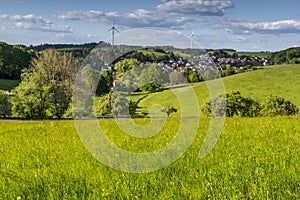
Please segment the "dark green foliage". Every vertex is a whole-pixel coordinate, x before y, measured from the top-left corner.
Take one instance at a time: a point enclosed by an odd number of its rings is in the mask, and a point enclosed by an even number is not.
[[[11,116],[12,110],[12,105],[10,101],[10,96],[4,92],[1,92],[0,90],[0,117],[7,118],[5,117]]]
[[[102,71],[101,74],[96,90],[96,94],[97,96],[101,96],[101,95],[109,93],[113,85],[112,83],[113,81],[113,76],[111,71],[105,70],[106,71]]]
[[[21,73],[23,69],[28,67],[30,63],[32,58],[35,56],[35,52],[32,50],[22,45],[18,45],[12,46],[14,45],[9,45],[3,42],[0,42],[0,78],[6,79],[10,79],[19,80],[20,78]]]
[[[48,49],[80,49],[89,49],[91,50],[95,48],[100,44],[97,43],[87,43],[83,44],[44,44],[33,46],[31,44],[30,48],[36,51],[42,51]],[[103,42],[99,42],[103,45],[105,43]]]
[[[162,86],[161,84],[151,83],[146,83],[148,84],[144,84],[138,88],[143,92],[149,92],[153,93],[154,92],[158,92],[162,91]]]
[[[281,97],[273,96],[271,95],[266,101],[262,103],[255,100],[249,97],[242,97],[239,91],[234,91],[224,95],[220,95],[217,97],[206,103],[202,109],[202,112],[207,116],[222,116],[226,115],[228,117],[238,116],[243,117],[269,116],[288,115],[293,115],[297,114],[299,110],[296,105],[288,101]]]
[[[292,48],[277,52],[273,53],[271,57],[271,59],[272,63],[277,64],[299,64],[300,62],[300,47],[294,47],[296,48]]]
[[[226,69],[222,71],[221,75],[222,73],[222,77],[224,77],[232,75],[236,73],[233,67],[229,64],[228,64],[224,67],[226,67]]]
[[[130,100],[129,103],[129,112],[130,116],[135,116],[137,108],[138,108],[138,102],[135,102]]]
[[[19,85],[20,81],[18,80],[2,79],[0,79],[0,90],[9,91],[13,89],[14,88]]]
[[[167,106],[166,104],[162,110],[161,108],[161,112],[163,112],[167,113],[167,116],[171,116],[169,115],[178,111],[173,105],[167,104]]]
[[[268,99],[264,102],[263,107],[261,111],[262,115],[267,116],[287,115],[294,115],[298,113],[299,111],[299,110],[296,105],[289,101],[284,99],[285,98],[281,97],[270,95]]]
[[[143,70],[139,78],[139,88],[144,92],[148,91],[151,92],[161,91],[162,86],[167,83],[169,79],[168,74],[168,72],[162,69],[158,66],[155,64],[153,64],[148,67],[144,69]]]

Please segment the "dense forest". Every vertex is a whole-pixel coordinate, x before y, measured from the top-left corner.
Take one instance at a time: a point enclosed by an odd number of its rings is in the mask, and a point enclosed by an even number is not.
[[[31,60],[35,55],[35,51],[23,45],[8,45],[7,43],[1,42],[0,43],[0,78],[3,79],[11,79],[16,80],[20,79],[21,72],[23,68],[28,67],[28,66],[31,61]]]
[[[275,64],[300,64],[300,47],[293,47],[295,48],[290,48],[282,51],[276,52],[273,53],[271,57],[271,61]]]

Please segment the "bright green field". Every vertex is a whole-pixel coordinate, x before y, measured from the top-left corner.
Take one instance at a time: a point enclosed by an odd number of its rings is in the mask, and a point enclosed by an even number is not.
[[[0,79],[0,90],[4,90],[7,91],[11,90],[19,84],[19,81],[15,80]]]
[[[225,91],[230,92],[228,91],[236,90],[240,91],[243,96],[250,97],[260,100],[262,100],[267,97],[271,94],[284,97],[294,103],[300,108],[300,65],[281,65],[279,66],[275,66],[265,67],[264,69],[248,72],[227,77],[223,78],[222,81],[218,80],[210,81],[207,83],[204,82],[193,84],[193,88],[197,96],[199,103],[200,108],[207,100],[208,102],[210,96],[207,85],[208,84],[214,88],[211,92],[216,93],[222,94],[222,90],[218,90],[219,86],[224,85]],[[162,105],[171,104],[180,109],[180,106],[178,102],[176,97],[171,90],[165,90],[165,91],[148,95],[148,97],[141,101],[140,105],[143,111],[147,111],[152,105],[158,102]],[[186,96],[185,102],[190,98],[190,96]],[[174,115],[179,115],[179,113],[175,113]],[[183,87],[178,90],[184,89]]]
[[[208,128],[209,119],[205,118],[200,120],[196,138],[188,151],[173,164],[155,172],[136,174],[121,172],[110,168],[97,161],[84,147],[75,129],[73,121],[0,121],[0,199],[16,199],[19,195],[23,199],[138,199],[274,199],[300,199],[300,116],[292,117],[227,118],[220,137],[215,147],[205,158],[201,159],[198,156],[201,145]],[[224,78],[223,82],[227,92],[233,89],[241,91],[243,96],[248,96],[261,99],[271,94],[280,95],[300,106],[300,82],[299,78],[300,70],[300,65],[289,65],[268,67],[262,70],[255,71]],[[146,139],[137,139],[122,133],[113,120],[99,120],[100,124],[109,139],[120,148],[134,152],[150,152],[162,148],[172,140],[177,132],[180,121],[178,112],[170,117],[164,127],[156,136]],[[169,103],[179,107],[179,103],[171,91],[166,90],[162,92],[148,95],[141,103],[142,109],[146,110],[155,104],[163,105]],[[200,106],[208,99],[209,93],[205,83],[198,83],[193,85]],[[138,124],[147,125],[151,119],[135,119]],[[186,92],[186,87],[173,88],[179,92]],[[182,100],[188,104],[190,96],[186,95]],[[215,80],[208,83],[213,85],[219,82]],[[192,117],[188,123],[196,123]],[[215,90],[216,95],[222,90]]]
[[[164,169],[150,173],[134,174],[116,171],[95,160],[86,150],[76,132],[72,121],[48,121],[40,122],[4,121],[0,122],[0,189],[1,193],[0,199],[15,199],[20,196],[24,199],[175,199],[300,199],[300,116],[295,117],[261,118],[241,118],[227,119],[220,138],[212,152],[202,159],[197,156],[207,129],[208,119],[201,120],[197,136],[193,144],[185,154],[177,161]],[[170,140],[180,122],[173,118],[168,121],[167,126],[171,127],[169,131],[165,131],[157,136],[141,143],[136,139],[123,137],[112,120],[102,120],[100,124],[105,130],[109,130],[108,137],[116,144],[122,148],[137,152],[149,150],[154,147],[158,148]],[[147,123],[144,119],[140,119],[139,123],[143,124]]]

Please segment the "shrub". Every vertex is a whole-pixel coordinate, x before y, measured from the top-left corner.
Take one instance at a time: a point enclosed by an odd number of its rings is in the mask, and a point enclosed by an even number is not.
[[[281,97],[273,96],[272,95],[266,100],[262,103],[255,100],[249,97],[242,97],[239,91],[233,91],[235,92],[228,93],[224,95],[220,95],[217,97],[206,103],[202,109],[203,114],[206,116],[222,116],[226,115],[228,117],[238,116],[245,117],[268,116],[289,115],[293,115],[298,114],[299,110],[296,105],[285,99]]]
[[[12,104],[11,104],[9,95],[5,93],[0,91],[0,117],[4,117],[5,118],[11,115],[12,113]]]
[[[265,116],[290,115],[294,115],[298,113],[299,111],[299,110],[296,105],[289,101],[284,99],[285,98],[281,97],[270,95],[268,99],[263,103],[262,107],[261,114]]]
[[[206,103],[202,109],[202,112],[207,116],[214,116],[214,117],[227,115],[225,116],[230,117],[236,116],[247,117],[252,117],[259,116],[261,108],[260,104],[256,101],[248,97],[247,98],[242,96],[241,95],[239,91],[234,91],[230,93],[226,93],[225,95],[218,95],[220,96],[214,98],[210,101]]]

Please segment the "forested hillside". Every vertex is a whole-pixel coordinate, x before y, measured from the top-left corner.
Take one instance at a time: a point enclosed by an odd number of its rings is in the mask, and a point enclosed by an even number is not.
[[[32,58],[35,54],[35,51],[23,45],[10,45],[6,43],[2,42],[0,42],[0,78],[3,79],[11,79],[16,80],[20,79],[20,77],[22,69],[27,67],[30,63]]]
[[[271,59],[274,64],[300,64],[300,47],[293,47],[295,48],[290,48],[282,51],[276,52],[272,54]]]

